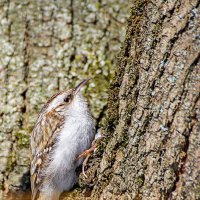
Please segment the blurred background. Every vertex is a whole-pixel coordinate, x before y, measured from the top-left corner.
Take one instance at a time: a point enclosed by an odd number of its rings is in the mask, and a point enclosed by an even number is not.
[[[79,83],[82,79],[91,77],[92,79],[84,91],[84,95],[88,99],[93,114],[98,122],[102,121],[106,107],[107,97],[107,93],[116,65],[117,55],[120,50],[120,46],[125,37],[126,21],[129,15],[129,9],[130,1],[118,0],[37,0],[0,0],[0,111],[0,191],[8,192],[10,190],[22,189],[25,190],[30,187],[29,182],[29,137],[38,114],[43,105],[52,95],[58,91],[67,89],[74,86]]]

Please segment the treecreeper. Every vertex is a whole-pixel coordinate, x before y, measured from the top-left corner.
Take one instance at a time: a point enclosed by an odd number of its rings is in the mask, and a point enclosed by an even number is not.
[[[86,100],[82,96],[80,89],[91,79],[86,79],[76,86],[75,88],[59,92],[51,97],[43,107],[38,117],[31,136],[30,147],[31,145],[31,179],[32,199],[49,200],[58,200],[62,192],[70,190],[77,181],[78,179],[76,171],[77,167],[83,164],[83,174],[84,172],[84,167],[87,161],[88,156],[93,148],[93,142],[95,135],[95,123],[87,104]],[[85,162],[84,160],[84,156],[86,156]]]

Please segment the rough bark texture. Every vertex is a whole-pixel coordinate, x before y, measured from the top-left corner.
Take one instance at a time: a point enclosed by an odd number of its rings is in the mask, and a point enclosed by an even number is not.
[[[87,90],[86,95],[90,102],[91,108],[94,115],[98,121],[102,116],[102,112],[106,104],[107,90],[113,71],[113,66],[114,58],[119,49],[120,43],[125,35],[125,21],[129,14],[129,10],[128,1],[118,0],[60,0],[56,1],[52,0],[0,0],[0,98],[1,96],[0,106],[0,190],[16,189],[25,184],[28,180],[26,176],[20,181],[24,174],[28,171],[29,165],[29,136],[38,113],[44,103],[53,94],[59,90],[65,89],[75,85],[82,79],[89,76],[93,78]]]
[[[200,102],[199,98],[200,86],[200,65],[199,52],[200,52],[199,35],[200,31],[199,0],[175,0],[171,1],[159,0],[148,1],[144,0],[136,0],[133,4],[131,16],[129,20],[127,33],[125,42],[119,58],[119,65],[113,82],[111,86],[108,108],[108,119],[105,131],[107,139],[107,143],[97,174],[97,181],[92,192],[92,199],[141,199],[145,200],[174,199],[186,199],[191,200],[200,199]],[[92,171],[92,167],[88,172]]]

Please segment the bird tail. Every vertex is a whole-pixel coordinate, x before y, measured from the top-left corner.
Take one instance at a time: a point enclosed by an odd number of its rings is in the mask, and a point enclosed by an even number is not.
[[[36,200],[38,195],[39,187],[35,188],[34,187],[34,191],[32,191],[32,196],[31,200]]]
[[[31,176],[31,183],[32,195],[31,199],[34,200],[36,200],[38,195],[40,184],[36,184],[35,181],[36,183],[36,178],[37,178],[35,174]]]

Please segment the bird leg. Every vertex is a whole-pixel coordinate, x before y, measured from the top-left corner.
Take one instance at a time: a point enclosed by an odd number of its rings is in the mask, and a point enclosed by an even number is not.
[[[93,141],[92,144],[91,148],[88,149],[78,156],[77,159],[79,159],[83,157],[86,157],[83,162],[82,167],[82,171],[83,175],[87,178],[86,174],[85,173],[85,167],[89,158],[90,157],[92,152],[96,149],[96,146]]]

